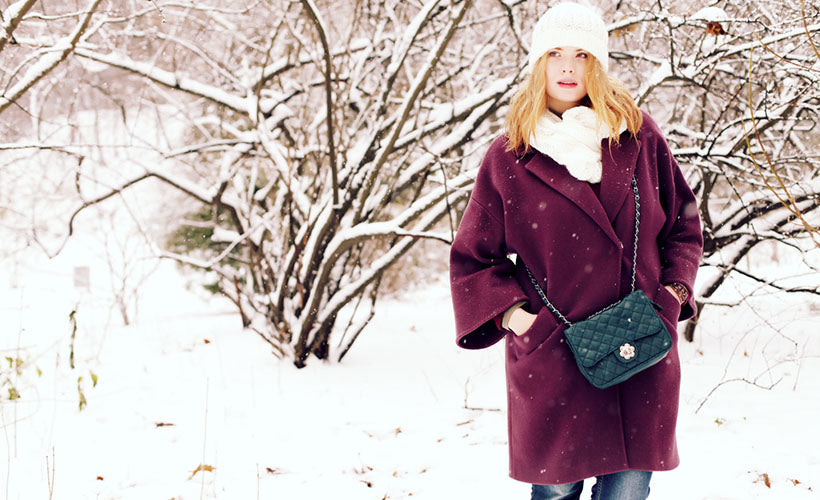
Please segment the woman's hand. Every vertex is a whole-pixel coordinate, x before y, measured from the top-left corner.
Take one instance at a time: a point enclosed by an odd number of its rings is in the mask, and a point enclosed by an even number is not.
[[[513,311],[509,319],[508,327],[517,337],[527,332],[534,322],[536,317],[536,315],[526,311],[520,307]]]

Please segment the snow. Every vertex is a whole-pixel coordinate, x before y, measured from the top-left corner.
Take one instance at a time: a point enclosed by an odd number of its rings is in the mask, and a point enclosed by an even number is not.
[[[479,352],[455,347],[447,275],[435,275],[395,299],[382,300],[372,323],[342,363],[311,361],[303,371],[273,356],[264,340],[243,330],[231,304],[198,292],[176,266],[165,260],[140,290],[140,309],[130,326],[122,326],[113,308],[108,274],[95,239],[80,233],[55,260],[20,254],[0,261],[1,355],[24,360],[20,375],[14,375],[3,361],[2,377],[10,376],[22,398],[8,402],[6,385],[0,407],[0,495],[7,500],[45,498],[52,483],[54,498],[222,498],[353,499],[528,498],[528,486],[507,478],[506,420],[503,352],[500,345]],[[820,344],[811,325],[820,307],[817,302],[761,293],[735,307],[705,309],[695,344],[681,343],[683,379],[678,435],[683,464],[677,470],[653,476],[652,499],[816,499],[820,485],[820,430],[815,422],[820,402]],[[777,263],[769,256],[754,257],[765,272],[796,265],[797,256],[780,255]],[[728,302],[753,285],[736,279],[715,298]],[[78,266],[90,267],[90,286],[75,286],[73,269]],[[72,309],[76,311],[75,368],[70,367]],[[746,378],[766,387],[779,380],[769,391],[740,381],[717,385],[736,378]],[[88,403],[80,412],[77,378]],[[91,372],[99,378],[92,388]],[[193,473],[201,465],[212,469]]]
[[[707,7],[700,10],[691,16],[690,19],[695,20],[702,20],[716,22],[721,22],[729,20],[729,17],[724,10],[718,7]]]

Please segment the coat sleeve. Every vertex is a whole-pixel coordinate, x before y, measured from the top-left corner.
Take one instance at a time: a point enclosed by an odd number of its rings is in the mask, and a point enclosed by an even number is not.
[[[661,284],[681,283],[688,289],[689,297],[682,306],[679,320],[685,320],[693,316],[696,312],[695,298],[693,293],[694,283],[703,249],[703,238],[697,201],[682,172],[658,128],[653,126],[657,142],[656,149],[660,191],[666,219],[658,238],[662,269]]]
[[[456,328],[456,341],[461,348],[476,349],[492,346],[507,333],[499,329],[494,319],[516,303],[528,300],[514,275],[515,266],[507,256],[502,202],[499,195],[492,186],[489,173],[493,159],[492,146],[480,168],[472,194],[461,221],[450,252],[450,281]]]

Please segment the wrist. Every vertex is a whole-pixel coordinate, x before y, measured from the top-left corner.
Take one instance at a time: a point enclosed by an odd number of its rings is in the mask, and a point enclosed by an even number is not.
[[[664,286],[676,297],[680,304],[684,303],[688,300],[689,296],[689,292],[685,285],[678,282],[674,282]]]

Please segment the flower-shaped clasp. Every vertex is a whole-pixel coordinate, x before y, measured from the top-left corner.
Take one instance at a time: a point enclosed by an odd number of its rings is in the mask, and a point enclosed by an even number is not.
[[[621,344],[619,354],[624,360],[628,360],[634,357],[636,353],[635,347],[628,343],[626,343],[622,345]]]

